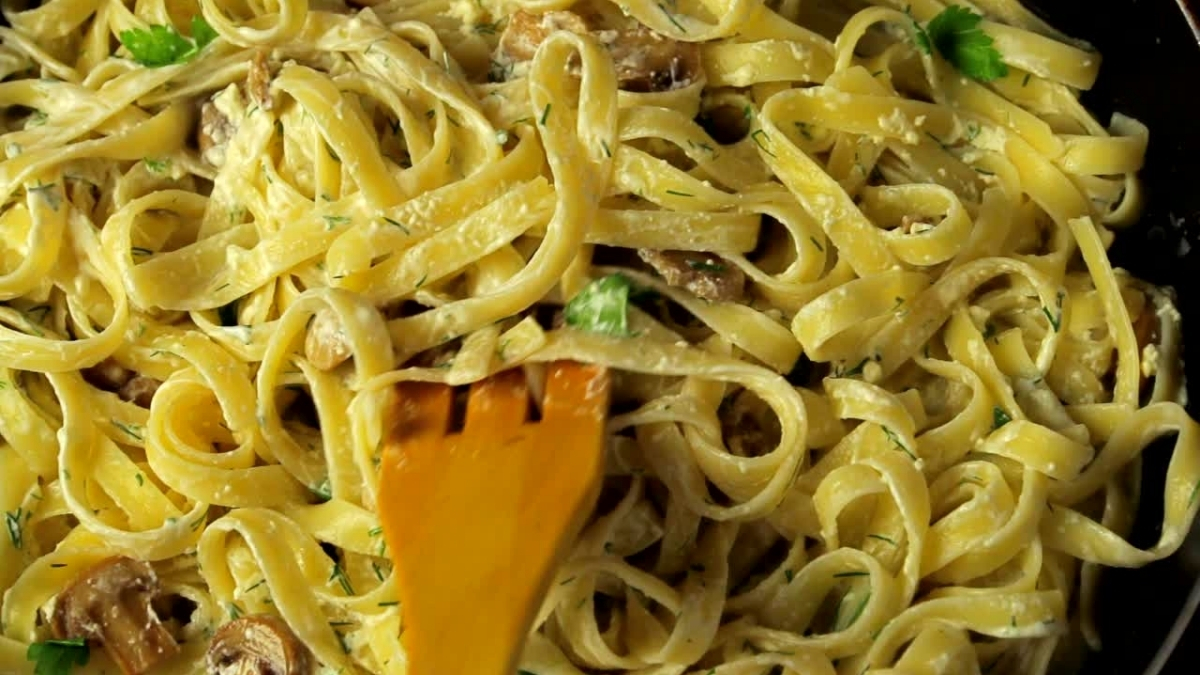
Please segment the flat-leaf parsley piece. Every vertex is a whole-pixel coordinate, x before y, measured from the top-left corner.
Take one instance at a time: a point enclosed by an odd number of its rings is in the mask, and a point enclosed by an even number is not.
[[[628,325],[628,306],[632,284],[628,277],[621,274],[612,274],[592,282],[569,301],[564,310],[564,317],[566,325],[586,331],[617,337],[627,337],[631,335]]]
[[[197,50],[201,50],[218,37],[217,33],[207,22],[202,16],[196,15],[192,19],[190,24],[193,42],[194,40]]]
[[[993,411],[993,430],[996,430],[1002,427],[1006,424],[1012,421],[1011,416],[1002,407],[996,406]]]
[[[74,666],[86,666],[90,657],[90,649],[83,638],[68,640],[51,640],[30,644],[26,656],[27,660],[35,662],[34,675],[68,675]]]
[[[936,16],[922,32],[918,25],[917,46],[928,53],[930,43],[950,63],[963,74],[981,82],[988,82],[1008,75],[1008,66],[1003,62],[1001,53],[994,47],[994,40],[979,27],[983,17],[962,6],[952,4]]]
[[[201,16],[194,16],[191,22],[192,39],[182,36],[173,26],[151,25],[148,30],[134,29],[122,31],[119,35],[120,41],[139,64],[150,67],[160,67],[185,62],[193,58],[218,36],[215,31]]]
[[[933,47],[931,43],[929,35],[921,24],[914,18],[912,18],[910,7],[906,7],[905,12],[909,17],[913,30],[913,39],[916,46],[920,51],[926,54],[932,54]]]

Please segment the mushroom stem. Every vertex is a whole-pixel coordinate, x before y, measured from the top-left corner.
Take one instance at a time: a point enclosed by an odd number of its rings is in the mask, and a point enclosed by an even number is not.
[[[308,649],[299,641],[286,623],[278,617],[267,615],[255,615],[237,619],[222,626],[214,636],[206,655],[207,671],[209,675],[309,675],[312,670],[312,661]]]
[[[153,610],[151,604],[160,591],[159,580],[149,563],[123,556],[105,559],[86,571],[58,596],[51,622],[52,631],[57,639],[83,638],[101,645],[125,675],[141,675],[159,663],[176,655],[180,649]]]

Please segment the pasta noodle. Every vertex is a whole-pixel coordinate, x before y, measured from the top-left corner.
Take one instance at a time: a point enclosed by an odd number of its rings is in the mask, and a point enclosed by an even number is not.
[[[51,0],[25,9],[6,7],[0,54],[3,159],[0,163],[0,494],[0,673],[33,673],[32,655],[52,637],[56,605],[84,570],[115,555],[149,563],[171,607],[156,607],[179,650],[157,672],[216,672],[205,656],[221,627],[242,616],[278,615],[321,673],[405,674],[399,599],[375,507],[388,401],[402,380],[470,384],[503,369],[522,367],[536,390],[543,363],[568,358],[615,369],[604,494],[543,603],[520,665],[523,674],[1043,673],[1071,660],[1081,640],[1100,647],[1090,614],[1101,566],[1139,566],[1176,552],[1200,506],[1200,436],[1184,409],[1178,314],[1169,295],[1110,265],[1114,233],[1136,221],[1148,129],[1118,114],[1104,127],[1077,100],[1099,75],[1100,55],[1052,30],[1013,0],[977,0],[969,11],[930,0],[843,3],[832,0],[391,0],[346,6],[339,0]],[[1143,449],[1163,438],[1171,449],[1162,503],[1161,536],[1148,550],[1129,544]],[[940,40],[936,24],[961,9],[998,56],[990,76],[972,74]],[[607,279],[620,294],[620,331],[582,324],[560,310]],[[113,672],[110,656],[96,648],[79,673]],[[153,56],[136,36],[160,40]]]

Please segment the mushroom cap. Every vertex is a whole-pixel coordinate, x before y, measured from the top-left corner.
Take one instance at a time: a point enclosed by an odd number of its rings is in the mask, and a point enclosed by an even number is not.
[[[206,662],[209,675],[310,675],[312,661],[306,648],[281,618],[269,615],[254,615],[237,619],[223,625],[215,634],[206,655]]]
[[[160,591],[159,579],[148,562],[124,556],[117,556],[103,560],[84,572],[57,596],[50,624],[53,633],[57,639],[83,638],[103,646],[125,675],[140,675],[159,663],[176,655],[180,649],[153,610],[151,604]]]

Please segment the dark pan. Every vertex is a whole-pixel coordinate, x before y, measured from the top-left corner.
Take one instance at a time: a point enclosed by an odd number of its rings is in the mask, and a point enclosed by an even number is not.
[[[1142,172],[1147,208],[1139,224],[1119,234],[1110,253],[1114,263],[1151,282],[1175,287],[1184,324],[1185,352],[1193,357],[1186,364],[1190,393],[1189,411],[1194,419],[1200,410],[1200,318],[1200,289],[1195,290],[1200,253],[1200,105],[1200,0],[1170,0],[1027,0],[1026,4],[1061,31],[1093,43],[1103,56],[1099,82],[1082,100],[1105,123],[1114,110],[1136,118],[1150,126],[1150,141],[1146,166]],[[1200,670],[1200,620],[1190,622],[1200,603],[1200,527],[1194,527],[1182,550],[1172,558],[1135,570],[1105,570],[1096,611],[1104,649],[1087,655],[1080,675],[1196,675]],[[1130,542],[1144,548],[1158,540],[1162,514],[1161,496],[1171,443],[1161,443],[1146,450],[1143,501]]]

